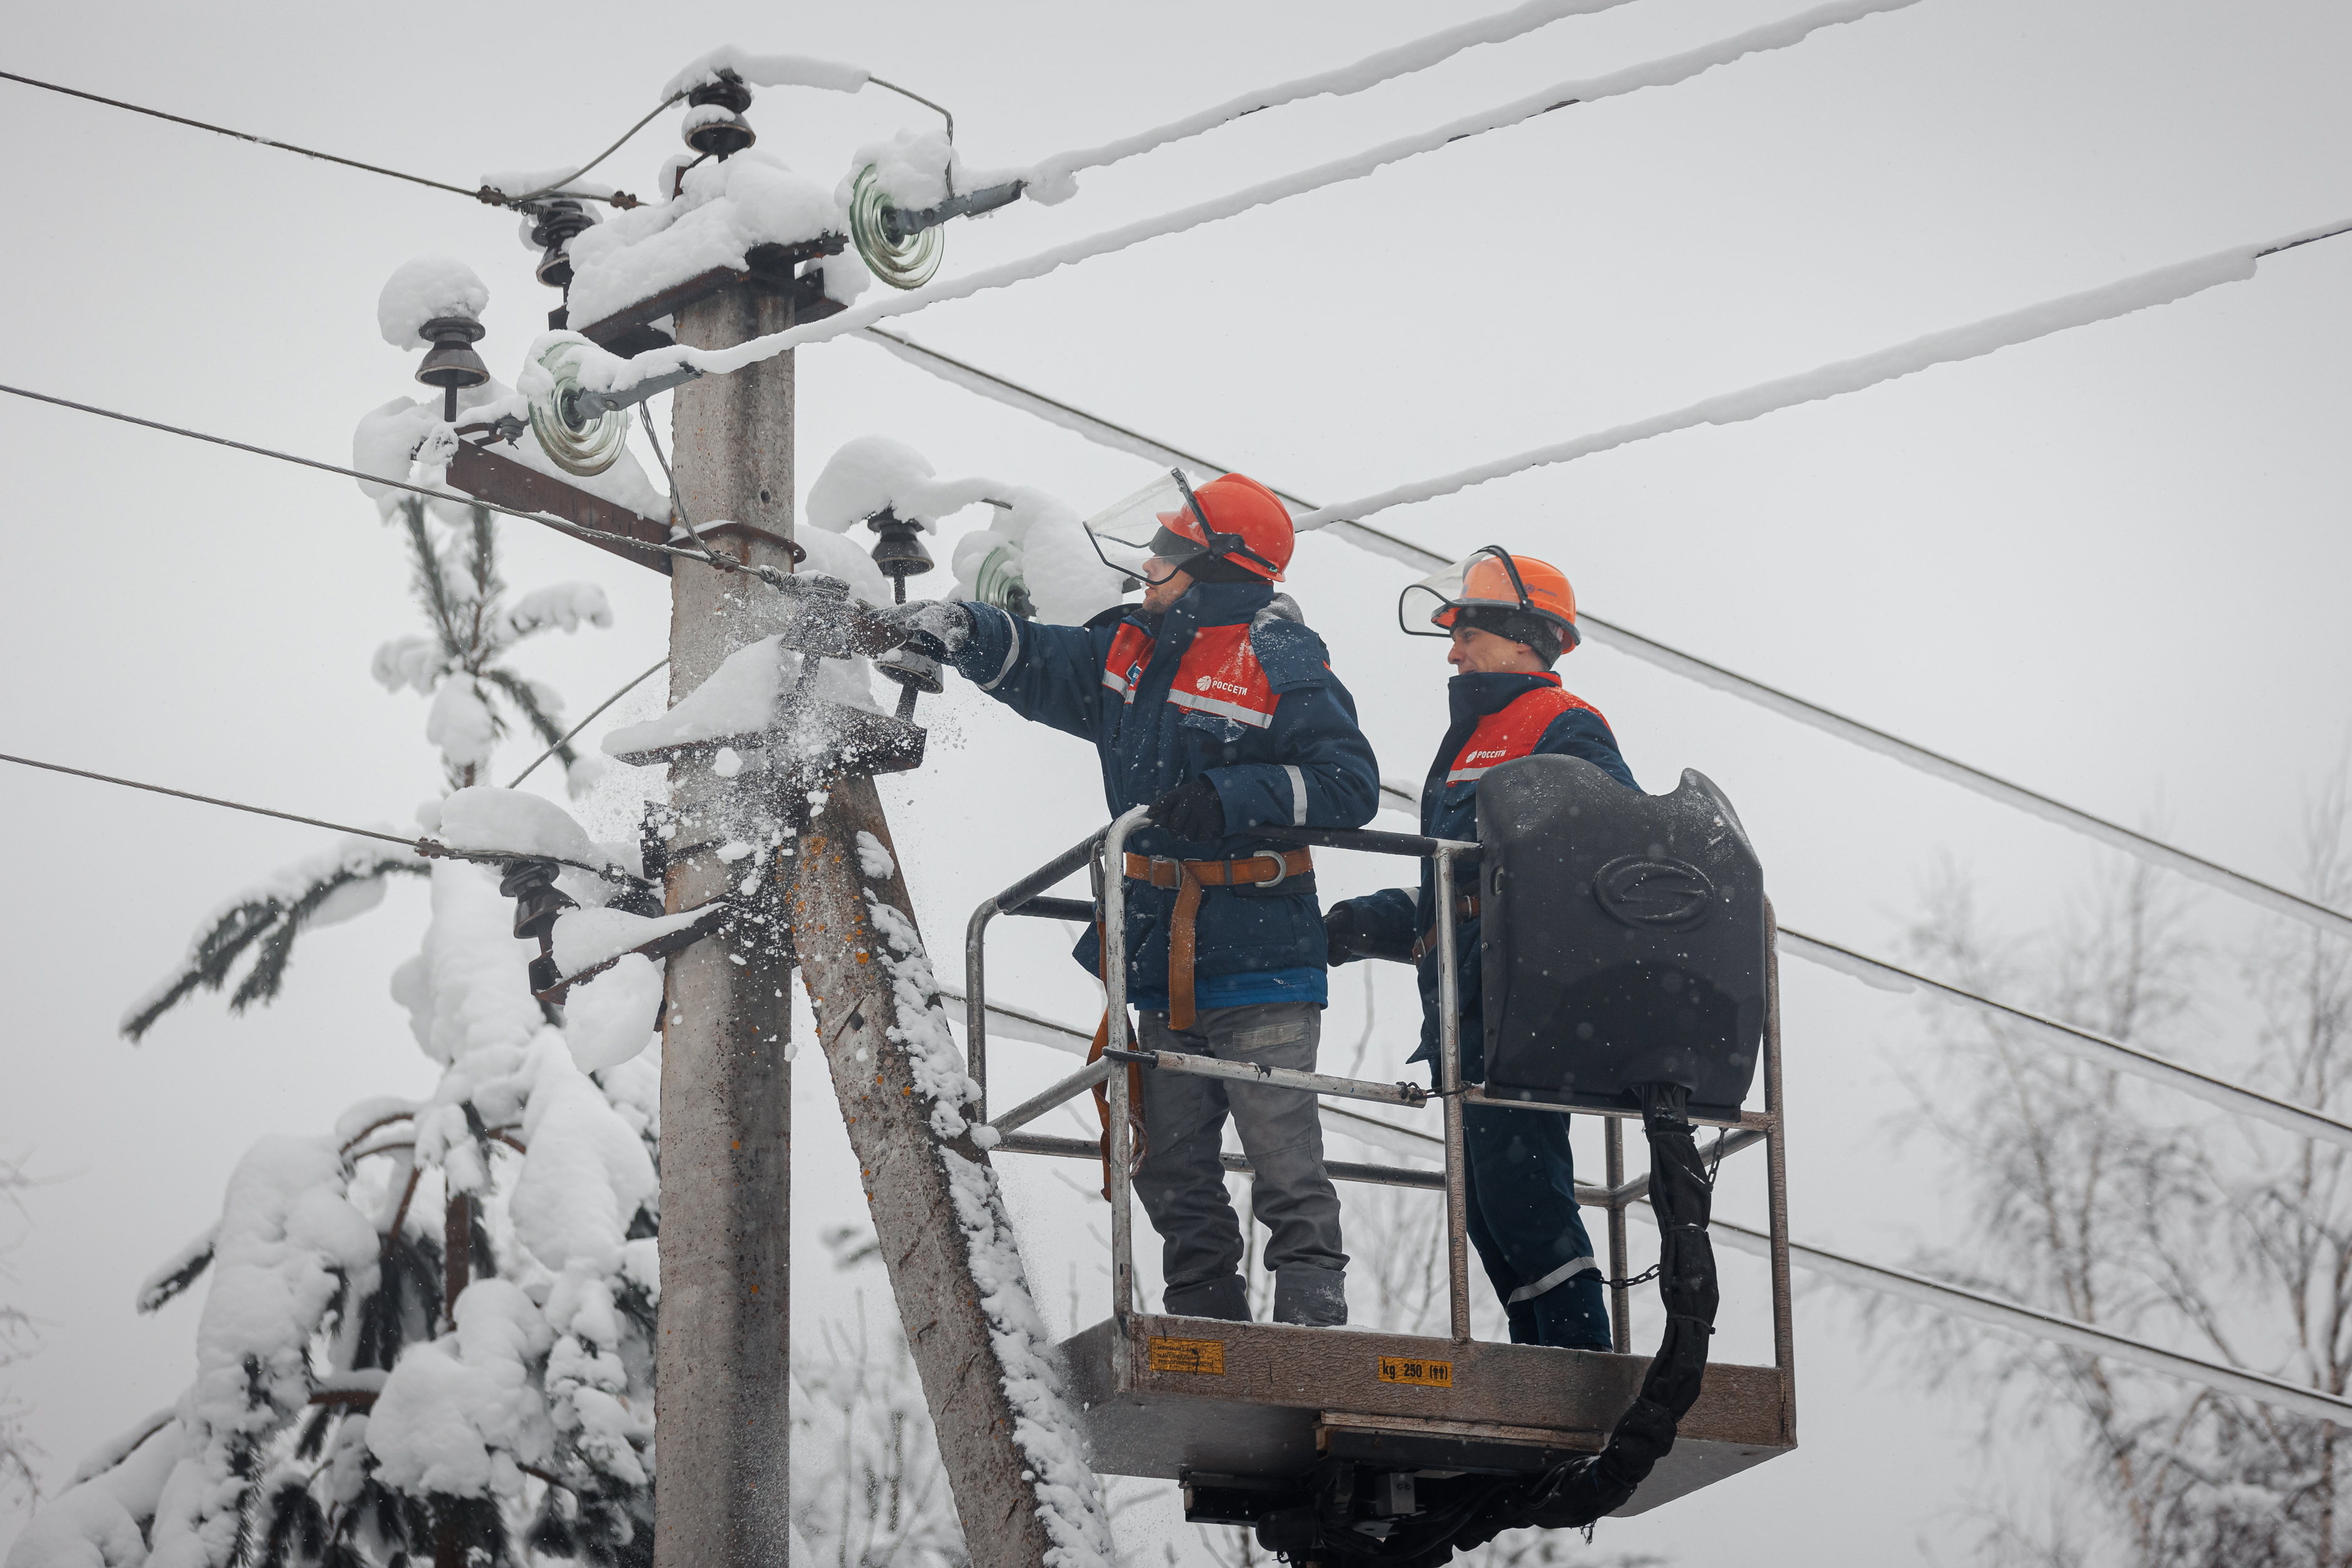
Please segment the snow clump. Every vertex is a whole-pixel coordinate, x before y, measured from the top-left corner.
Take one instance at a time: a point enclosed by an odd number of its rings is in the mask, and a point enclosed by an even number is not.
[[[651,1043],[664,995],[664,973],[658,963],[633,951],[618,956],[608,970],[570,990],[565,1015],[565,1038],[574,1063],[583,1071],[598,1071],[635,1058]]]
[[[378,325],[384,341],[397,349],[416,350],[425,345],[419,334],[426,321],[443,316],[478,319],[488,301],[488,289],[470,268],[454,258],[429,256],[414,258],[398,268],[382,289],[377,307]]]
[[[441,802],[440,837],[452,848],[503,852],[574,861],[592,867],[604,867],[612,858],[566,810],[544,797],[516,789],[480,785],[457,790]]]
[[[751,87],[795,86],[853,93],[858,91],[870,79],[866,69],[811,57],[790,55],[752,55],[733,45],[724,45],[695,58],[664,84],[660,95],[664,103],[684,96],[692,89],[719,81],[720,71],[729,71]]]
[[[746,270],[751,250],[765,244],[796,245],[847,232],[846,215],[829,191],[794,174],[780,160],[756,145],[722,161],[700,163],[684,172],[678,196],[621,213],[574,237],[568,247],[574,276],[568,296],[569,320],[583,324],[603,321],[675,285],[716,269]],[[837,282],[827,260],[828,294]]]
[[[530,1381],[530,1361],[547,1351],[551,1336],[540,1310],[520,1288],[504,1279],[488,1279],[471,1283],[455,1302],[453,1334],[407,1346],[385,1380],[367,1422],[366,1441],[384,1484],[401,1490],[453,1496],[520,1498],[524,1489],[520,1462],[544,1468],[552,1452],[552,1426]]]
[[[682,744],[740,740],[772,729],[783,690],[800,679],[801,655],[782,646],[780,635],[759,639],[734,652],[696,689],[659,718],[611,730],[600,742],[607,754],[625,760],[632,753]],[[877,712],[865,661],[824,660],[816,668],[817,695],[826,700]],[[742,754],[746,769],[758,766],[757,752],[747,748]]]
[[[812,487],[807,504],[807,520],[814,528],[842,533],[887,508],[900,519],[935,532],[938,521],[1016,488],[985,478],[939,481],[929,462],[911,446],[886,436],[869,435],[852,439],[835,452]]]

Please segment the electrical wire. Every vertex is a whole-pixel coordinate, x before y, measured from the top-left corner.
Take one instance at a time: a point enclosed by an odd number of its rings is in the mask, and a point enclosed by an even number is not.
[[[519,205],[562,192],[565,195],[579,196],[582,193],[565,192],[562,188],[597,167],[661,113],[684,99],[688,94],[678,93],[665,100],[601,153],[556,184],[525,195],[509,198],[509,205]],[[612,200],[606,197],[592,197],[587,199]]]
[[[2352,1420],[2352,1399],[2257,1373],[2163,1349],[2105,1328],[1905,1270],[1871,1263],[1791,1240],[1788,1248],[1790,1263],[1846,1285],[1906,1300],[1928,1308],[2105,1358],[2131,1363],[2172,1378],[2340,1426]],[[1716,1217],[1710,1220],[1709,1236],[1731,1249],[1769,1260],[1771,1245],[1768,1235]],[[1647,1208],[1634,1205],[1629,1212],[1647,1217]]]
[[[865,78],[869,84],[885,89],[930,109],[941,115],[946,124],[946,139],[951,148],[954,141],[954,116],[945,106],[897,84],[869,74]]]
[[[1800,722],[1847,742],[2210,886],[2236,898],[2337,935],[2352,934],[2352,915],[2274,886],[1754,679],[1641,634],[1580,606],[1579,625],[1592,641]],[[1230,468],[898,335],[870,327],[859,335],[926,373],[1071,431],[1104,447],[1141,457],[1158,465],[1190,467],[1222,473]],[[1369,523],[1334,520],[1325,531],[1370,552],[1420,568],[1445,566],[1452,558]],[[2327,231],[2279,243],[2259,253],[2272,255],[2342,231]],[[1286,502],[1312,513],[1317,505],[1291,491],[1270,486]],[[1416,798],[1400,789],[1395,797],[1409,807]]]
[[[510,196],[486,184],[471,189],[222,126],[8,71],[0,71],[1,79],[267,147],[464,196],[487,205],[515,206],[558,193],[562,185],[595,167],[677,99],[669,100],[640,121],[608,149],[560,184],[525,196]],[[635,205],[635,199],[619,193],[610,196],[577,192],[562,192],[570,197],[609,202],[623,206]]]
[[[705,549],[693,550],[590,529],[548,515],[512,509],[450,489],[425,487],[236,440],[174,426],[2,383],[0,392],[278,460],[441,500],[457,500],[497,513],[540,524],[595,544],[625,547],[694,561],[722,572],[744,572],[789,593],[790,577],[770,566],[738,562]]]
[[[0,761],[64,774],[402,846],[426,858],[452,858],[491,864],[504,864],[520,860],[547,860],[613,880],[646,884],[616,866],[596,866],[540,852],[506,851],[453,847],[429,837],[408,837],[177,789],[25,757],[0,753]]]
[[[520,787],[538,767],[574,739],[593,721],[650,677],[668,665],[670,659],[666,656],[615,691],[571,730],[543,752],[509,782],[509,789]]]
[[[240,803],[156,784],[101,773],[29,758],[0,753],[0,761],[253,814],[403,846],[414,850],[426,841]]]
[[[2110,1068],[2182,1092],[2231,1113],[2268,1122],[2298,1136],[2352,1147],[2352,1126],[2298,1104],[2254,1091],[2099,1034],[1781,926],[1777,934],[1783,951],[1882,990],[1909,992],[1924,990],[1941,1000],[1970,1006],[2013,1026],[2021,1026],[2047,1044]]]

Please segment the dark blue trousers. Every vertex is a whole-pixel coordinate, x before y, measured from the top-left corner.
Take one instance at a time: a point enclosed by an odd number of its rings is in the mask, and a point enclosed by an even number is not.
[[[1612,1348],[1603,1277],[1574,1198],[1573,1167],[1566,1116],[1554,1112],[1473,1107],[1464,1112],[1468,1234],[1505,1307],[1513,1342],[1600,1350]]]

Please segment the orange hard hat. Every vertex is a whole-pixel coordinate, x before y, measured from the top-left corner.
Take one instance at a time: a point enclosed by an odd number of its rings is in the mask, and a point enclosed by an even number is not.
[[[1561,570],[1533,556],[1515,555],[1490,545],[1407,588],[1400,597],[1400,626],[1412,635],[1444,635],[1466,615],[1467,624],[1525,642],[1549,630],[1564,653],[1580,643],[1573,588]],[[1426,624],[1441,629],[1437,634],[1423,632],[1411,624],[1406,606],[1426,600]]]
[[[1237,576],[1280,582],[1296,543],[1288,508],[1272,490],[1248,477],[1233,473],[1195,487],[1183,470],[1171,468],[1140,489],[1085,521],[1084,526],[1097,555],[1113,569],[1154,584],[1182,570],[1202,576],[1219,563],[1231,574],[1220,571],[1214,580],[1229,581]],[[1152,577],[1150,564],[1156,558],[1169,576]]]
[[[1191,509],[1161,514],[1160,522],[1171,532],[1252,574],[1279,583],[1295,549],[1295,533],[1288,508],[1267,487],[1242,474],[1227,474],[1192,491],[1199,517]]]

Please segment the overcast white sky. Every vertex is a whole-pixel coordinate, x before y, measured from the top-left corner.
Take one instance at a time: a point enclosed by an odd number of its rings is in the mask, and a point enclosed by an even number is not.
[[[1339,498],[1559,439],[2230,245],[2352,215],[2342,84],[2352,13],[2315,0],[1927,0],[1675,89],[1549,116],[1384,173],[907,321],[919,339],[1309,497]],[[2253,282],[1751,425],[1682,434],[1387,515],[1385,524],[1450,553],[1497,542],[1559,562],[1596,612],[2262,877],[2289,880],[2295,814],[2346,745],[2352,237],[2266,261]],[[324,843],[310,831],[11,769],[0,1147],[46,1173],[0,1289],[44,1321],[46,1351],[12,1372],[58,1484],[85,1448],[175,1397],[188,1375],[194,1304],[134,1319],[133,1284],[213,1216],[230,1165],[263,1132],[314,1131],[362,1094],[421,1092],[431,1079],[384,985],[425,919],[419,889],[302,946],[284,1001],[242,1020],[205,997],[132,1048],[114,1023],[224,895]],[[609,141],[684,59],[720,42],[852,60],[950,104],[975,162],[1023,163],[1409,38],[1472,8],[1374,3],[830,6],[320,7],[132,4],[16,13],[5,68],[469,185],[485,169],[554,165]],[[1,749],[349,820],[402,821],[438,785],[419,700],[369,682],[373,647],[414,625],[398,545],[348,482],[15,401],[0,411],[0,458],[17,497],[0,599]],[[507,381],[551,305],[508,217],[457,199],[0,83],[0,129],[19,173],[0,266],[7,381],[340,461],[360,414],[415,386],[373,318],[383,279],[413,254],[459,256],[491,284],[484,355]],[[1608,715],[1645,786],[1703,767],[1742,807],[1789,924],[1884,951],[1939,856],[1977,869],[2006,919],[2031,925],[2101,859],[2066,834],[1594,647],[1562,672]],[[1874,1366],[1840,1299],[1808,1292],[1799,1320],[1802,1449],[1603,1537],[1604,1546],[1775,1562],[1948,1562],[1976,1479],[1971,1405]],[[1077,199],[953,228],[948,273],[1019,256],[1568,79],[1684,48],[1794,9],[1794,0],[1638,0],[1350,100],[1284,109],[1085,180]],[[1926,1047],[1909,1007],[1794,964],[1786,993],[1796,1233],[1885,1258],[1937,1237],[1939,1172],[1881,1131],[1906,1102],[1893,1067]],[[1076,837],[1102,813],[1091,756],[958,690],[937,704],[934,762],[889,795],[926,930],[950,942],[974,901]],[[1145,468],[842,341],[799,355],[801,489],[842,440],[880,431],[914,442],[940,468],[1043,485],[1087,511],[1139,483]],[[1291,574],[1391,773],[1419,774],[1441,725],[1444,668],[1393,627],[1404,569],[1317,538]],[[612,592],[619,623],[525,656],[582,712],[660,652],[667,587],[651,573],[511,523],[509,581],[591,577]],[[812,1063],[796,1082],[801,1321],[848,1310],[815,1236],[851,1188],[827,1089]],[[922,121],[900,99],[771,90],[751,110],[764,145],[829,181],[859,142]],[[1032,1172],[1014,1177],[1048,1310],[1087,1254],[1068,1189]],[[1069,1019],[1091,1015],[1088,984],[1033,931],[1005,940],[1002,986]],[[1721,1354],[1766,1352],[1758,1281],[1732,1271]],[[651,127],[610,172],[640,193],[675,144],[674,115]],[[1402,972],[1383,979],[1381,1047],[1402,1055]],[[1727,1181],[1728,1212],[1753,1214],[1760,1169]],[[1349,982],[1328,1034],[1352,1041],[1362,1017]],[[1041,1081],[1063,1064],[1031,1048],[1008,1082]]]

